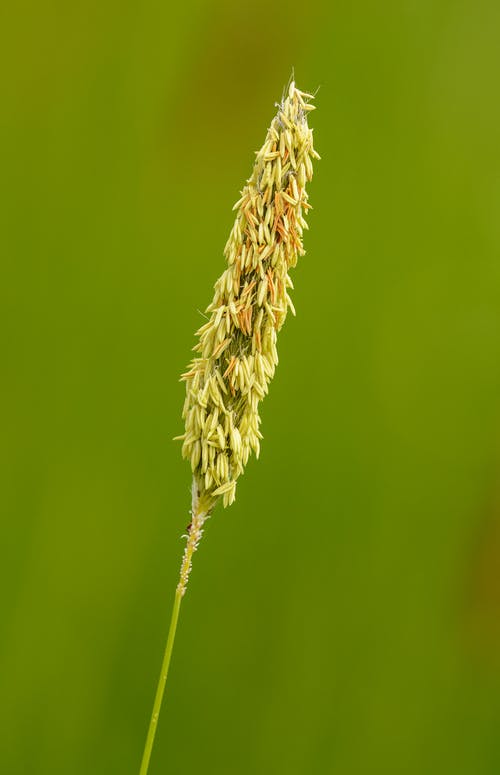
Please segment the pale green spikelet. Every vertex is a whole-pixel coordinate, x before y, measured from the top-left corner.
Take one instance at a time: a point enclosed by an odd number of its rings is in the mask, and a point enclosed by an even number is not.
[[[313,134],[307,123],[308,113],[315,108],[310,102],[312,95],[299,91],[292,82],[268,131],[264,145],[257,154],[253,172],[233,209],[237,209],[237,216],[224,251],[227,267],[215,285],[215,295],[207,310],[210,319],[197,331],[199,341],[194,349],[197,354],[182,377],[186,383],[186,398],[183,411],[185,426],[182,453],[190,462],[193,474],[192,522],[190,527],[179,587],[184,593],[193,553],[201,536],[203,523],[220,497],[225,507],[235,500],[236,484],[252,452],[259,456],[261,438],[259,404],[266,394],[278,361],[276,339],[289,309],[295,314],[288,290],[293,287],[288,270],[296,265],[298,256],[304,254],[302,235],[307,226],[304,215],[309,208],[306,186],[313,174],[312,160],[320,158],[313,147]]]

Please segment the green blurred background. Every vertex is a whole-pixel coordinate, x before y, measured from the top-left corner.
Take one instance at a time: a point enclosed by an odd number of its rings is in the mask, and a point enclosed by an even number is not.
[[[1,476],[0,771],[6,775],[137,774],[156,683],[189,514],[189,471],[171,437],[182,432],[183,385],[178,382],[223,261],[222,249],[233,220],[231,211],[293,66],[300,89],[320,89],[311,121],[322,160],[316,166],[306,255],[294,273],[297,319],[290,318],[280,338],[280,367],[264,405],[262,459],[249,465],[231,510],[218,509],[209,523],[184,604],[151,773],[363,775],[373,773],[496,775],[500,770],[500,55],[498,0],[306,3],[264,2],[95,2],[20,3],[0,11],[1,304]]]

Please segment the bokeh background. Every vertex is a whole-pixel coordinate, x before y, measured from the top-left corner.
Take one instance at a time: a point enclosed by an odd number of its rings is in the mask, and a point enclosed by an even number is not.
[[[297,319],[290,318],[280,337],[280,367],[264,405],[262,459],[249,465],[230,511],[216,510],[198,553],[184,606],[150,773],[221,775],[496,774],[500,771],[500,104],[498,97],[500,6],[496,0],[321,2],[99,2],[91,1],[6,4],[1,12],[0,229],[1,512],[0,769],[6,775],[137,774],[153,699],[189,513],[189,472],[172,437],[181,432],[183,385],[178,382],[223,261],[222,249],[232,223],[232,210],[293,66],[299,88],[319,90],[312,121],[322,161],[316,166],[306,255],[294,273]]]

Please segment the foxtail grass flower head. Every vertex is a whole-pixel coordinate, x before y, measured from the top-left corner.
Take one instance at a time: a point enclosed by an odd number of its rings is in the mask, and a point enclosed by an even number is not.
[[[193,349],[197,354],[182,377],[186,384],[186,397],[183,410],[184,427],[182,454],[190,463],[193,475],[192,522],[188,529],[188,544],[179,583],[184,591],[190,568],[190,558],[202,534],[203,523],[220,497],[225,507],[233,503],[236,493],[236,485],[252,452],[259,456],[261,439],[259,405],[266,394],[278,363],[277,334],[286,319],[288,310],[296,314],[289,292],[293,287],[289,272],[303,253],[303,230],[309,228],[304,217],[310,207],[305,186],[313,177],[313,159],[320,159],[313,146],[313,132],[308,126],[308,113],[314,109],[311,95],[298,90],[292,81],[269,128],[263,147],[257,152],[253,171],[233,209],[238,212],[224,251],[227,267],[215,285],[214,298],[206,311],[210,318],[197,332],[198,342]]]

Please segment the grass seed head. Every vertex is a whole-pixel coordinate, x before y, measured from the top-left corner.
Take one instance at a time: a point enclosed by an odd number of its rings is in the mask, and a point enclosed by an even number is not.
[[[259,404],[266,394],[278,362],[277,335],[286,318],[288,309],[296,313],[288,292],[293,285],[288,273],[304,252],[302,238],[307,225],[304,217],[309,207],[306,186],[313,174],[313,160],[320,158],[313,147],[313,134],[308,125],[308,113],[313,110],[312,95],[299,91],[292,82],[269,129],[263,147],[257,152],[253,172],[233,209],[238,212],[224,251],[227,264],[226,269],[216,283],[213,301],[206,310],[210,318],[197,332],[196,356],[182,376],[186,383],[186,397],[183,413],[185,424],[182,453],[190,462],[193,474],[193,488],[198,512],[207,516],[221,497],[225,506],[232,504],[236,494],[236,483],[253,451],[258,458],[261,438]]]

